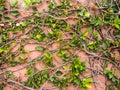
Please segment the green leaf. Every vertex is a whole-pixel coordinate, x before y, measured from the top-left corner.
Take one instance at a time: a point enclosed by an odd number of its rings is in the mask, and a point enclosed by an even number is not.
[[[6,21],[10,21],[12,19],[9,17],[4,17],[5,22]]]
[[[113,85],[111,84],[109,85],[108,86],[109,90],[115,90]]]
[[[30,0],[23,0],[23,4],[21,5],[25,8],[28,8],[31,4]]]
[[[105,42],[102,47],[104,51],[105,50],[107,49],[107,44]]]
[[[48,66],[53,67],[54,67],[53,61],[53,57],[51,53],[49,52],[50,53],[45,53],[43,57],[42,57],[45,61]]]
[[[0,53],[4,52],[4,49],[2,48],[0,48]]]
[[[112,71],[108,70],[104,70],[104,74],[107,74]]]
[[[29,24],[25,21],[20,24],[23,26],[27,26]]]
[[[93,81],[93,79],[91,78],[86,78],[82,80],[82,87],[85,88],[91,88],[90,82],[91,84]]]
[[[86,18],[89,18],[90,17],[90,13],[89,12],[85,12],[85,14],[84,14]]]
[[[56,74],[57,76],[61,76],[63,73],[61,71],[57,71]]]
[[[104,25],[104,23],[101,17],[95,16],[97,17],[91,17],[89,20],[91,24],[97,27],[100,26]]]
[[[99,35],[97,31],[93,32],[93,37],[96,39],[98,39],[98,35]]]
[[[52,77],[49,79],[52,83],[54,80],[54,78]]]
[[[86,84],[85,87],[87,88],[91,88],[91,85],[90,84]]]
[[[11,14],[15,16],[16,16],[20,13],[16,10],[12,11],[11,10]]]
[[[70,67],[71,72],[72,70],[73,75],[77,76],[81,73],[83,73],[86,69],[85,63],[86,64],[85,62],[80,62],[80,58],[79,57],[75,57],[77,58],[73,61],[71,66]]]
[[[39,72],[29,77],[25,83],[25,85],[26,85],[33,88],[39,88],[41,85],[42,84],[49,78],[49,74],[45,71],[40,71],[42,72]],[[32,68],[31,66],[30,68]]]
[[[40,14],[41,13],[35,13],[34,16],[37,17],[41,17]]]
[[[87,29],[88,32],[90,33],[92,30],[92,26],[89,26]]]
[[[9,2],[10,6],[13,7],[17,7],[18,5],[18,0],[13,1],[13,0]]]
[[[55,10],[56,4],[53,0],[52,3],[51,1],[48,7],[50,10],[51,11],[53,11],[54,8]]]
[[[56,24],[52,24],[52,27],[55,28],[56,28]]]
[[[118,29],[120,30],[120,18],[117,16],[114,20],[114,22],[113,26],[114,26]]]
[[[83,6],[80,10],[79,12],[78,10],[78,15],[80,16],[84,16],[84,14],[86,11],[86,10]]]
[[[34,72],[34,68],[30,67],[28,68],[27,69],[26,73],[31,76],[33,76]]]
[[[87,90],[87,88],[82,87],[82,90]]]
[[[48,80],[49,76],[48,74],[44,74],[43,76],[46,80],[47,78]]]
[[[41,38],[41,36],[42,35],[38,34],[36,36],[37,39]]]
[[[100,3],[101,6],[106,7],[110,5],[112,3],[106,2],[108,1],[104,1]]]
[[[46,53],[43,55],[47,58],[45,59],[52,59],[52,57],[53,57],[51,53]]]
[[[80,85],[80,79],[79,78],[75,78],[74,81],[75,84]]]
[[[34,48],[36,49],[34,50],[43,51],[45,50],[45,48],[41,46],[38,46]]]
[[[113,78],[113,74],[109,74],[109,79],[112,79]]]
[[[61,57],[65,55],[66,51],[67,50],[62,49],[57,53],[58,54],[56,55]]]
[[[9,72],[4,74],[6,75],[5,76],[9,78],[13,78],[14,76],[14,74]]]
[[[87,82],[91,83],[92,81],[93,83],[93,79],[91,78],[87,78]]]
[[[20,62],[16,61],[11,61],[10,64],[10,66],[15,66]]]

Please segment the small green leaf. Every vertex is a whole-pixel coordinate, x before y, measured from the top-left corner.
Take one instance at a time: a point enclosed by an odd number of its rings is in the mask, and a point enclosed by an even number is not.
[[[54,78],[52,77],[49,79],[52,83],[54,80]]]
[[[56,74],[57,76],[61,76],[63,73],[61,71],[57,71]]]
[[[93,79],[91,78],[86,78],[82,80],[82,87],[85,88],[91,88],[90,82],[91,84],[93,81]]]
[[[20,62],[16,61],[11,61],[10,64],[10,66],[15,66]]]
[[[110,71],[111,70],[104,70],[104,74],[108,74]]]
[[[105,42],[102,47],[104,51],[105,50],[107,49],[107,44]]]
[[[57,54],[57,56],[61,56],[60,57],[65,55],[66,51],[67,50],[62,49],[64,50],[60,50]]]
[[[41,36],[42,35],[38,34],[36,36],[37,39],[41,38]]]
[[[40,46],[38,46],[34,49],[40,51],[44,51],[44,47]]]
[[[18,0],[13,1],[13,0],[9,2],[10,6],[13,7],[17,7],[18,5]]]
[[[93,31],[93,38],[98,39],[99,34],[98,33],[96,30],[94,33]]]
[[[91,85],[89,84],[84,85],[87,87],[85,88],[91,88]]]
[[[43,76],[46,80],[47,78],[48,80],[49,76],[48,74],[44,74]]]
[[[20,24],[23,26],[27,26],[29,24],[25,21]]]
[[[66,71],[67,67],[66,64],[65,66],[64,64],[63,69],[65,69]]]
[[[3,48],[0,48],[0,53],[2,53],[4,51]]]
[[[4,17],[4,20],[7,21],[11,20],[11,18],[9,17]]]
[[[80,85],[80,79],[79,78],[75,78],[74,81],[75,84]]]
[[[55,28],[56,26],[56,24],[52,24],[52,27]]]
[[[78,15],[80,16],[84,16],[84,14],[86,10],[83,6],[80,10],[79,12],[78,10]]]
[[[11,10],[11,14],[14,16],[16,16],[20,13],[16,10],[12,11]]]
[[[111,74],[113,73],[109,74],[109,79],[112,79],[113,78],[113,74]]]
[[[86,18],[89,18],[90,17],[90,13],[89,12],[85,12],[85,14],[84,14]]]
[[[35,13],[34,16],[37,17],[41,17],[40,14],[41,13]]]
[[[93,83],[93,79],[91,78],[87,78],[87,82],[91,83],[92,81]]]
[[[82,90],[87,90],[87,88],[82,87]]]
[[[9,78],[13,78],[14,76],[14,74],[9,72],[5,73],[5,76]],[[1,89],[0,88],[0,90],[1,90]]]
[[[28,8],[31,4],[30,0],[23,0],[23,4],[21,5],[25,8]]]
[[[28,69],[27,67],[26,73],[31,76],[33,76],[34,72],[34,68],[30,67]]]
[[[117,16],[114,20],[114,26],[118,29],[120,30],[120,18],[118,17]]]

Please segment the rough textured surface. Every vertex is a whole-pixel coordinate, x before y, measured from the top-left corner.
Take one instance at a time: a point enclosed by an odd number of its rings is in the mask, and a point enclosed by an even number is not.
[[[28,42],[28,44],[24,45],[24,49],[28,51],[30,51],[30,53],[24,53],[24,57],[28,58],[28,60],[30,60],[34,59],[43,54],[43,52],[37,51],[36,52],[35,47],[40,46],[46,47],[49,50],[54,50],[63,45],[56,42],[49,46],[44,43],[37,44],[37,43],[32,42],[32,40]],[[90,67],[90,62],[93,63],[92,61],[94,61],[94,65],[93,67],[97,70],[103,70],[103,68],[101,66],[101,61],[103,60],[98,60],[93,58],[89,56],[82,50],[78,50],[74,51],[74,54],[80,56],[80,60],[82,61],[86,61],[87,68],[88,67]],[[14,71],[14,74],[17,81],[23,82],[27,80],[28,76],[26,74],[26,68],[23,68],[23,67],[27,65],[27,63],[25,64],[18,65],[14,67],[9,67],[5,70],[12,71]],[[95,80],[95,83],[92,83],[92,88],[87,89],[90,90],[96,90],[96,86],[97,88],[97,90],[106,90],[106,86],[105,84],[106,78],[104,77],[105,76],[100,74],[98,75],[93,76]],[[21,5],[22,1],[23,0],[19,0],[19,5],[18,10],[20,10],[20,14],[19,17],[27,17],[31,16],[31,13],[28,12],[32,12],[32,10],[31,8],[27,9],[23,9],[22,4]],[[42,10],[48,11],[48,2],[44,1],[42,3],[37,5],[37,9],[40,13],[44,11]],[[95,0],[76,0],[81,3],[81,5],[89,7],[90,6],[94,6]],[[54,65],[58,66],[62,64],[62,59],[55,54],[57,53],[53,53],[53,59],[54,57],[53,64],[56,64]],[[44,69],[45,67],[45,65],[39,62],[36,62],[34,65],[35,69],[40,70]],[[54,84],[48,82],[46,83],[45,83],[43,87],[47,89],[51,88],[51,90],[60,90],[59,88],[55,87],[56,88],[52,88],[50,87]],[[72,85],[68,85],[67,90],[81,90],[81,88],[79,87],[74,86],[76,85],[70,84]],[[86,77],[91,76],[91,72],[92,73],[90,69],[89,69],[80,77]],[[66,22],[72,25],[76,24],[77,22],[78,21],[73,19],[70,19],[66,20]],[[12,48],[11,53],[16,52],[18,49],[20,45],[19,43],[15,45],[13,45],[13,50]],[[9,84],[5,86],[3,90],[16,90],[18,89],[14,89],[10,87],[13,85],[9,86]],[[118,51],[117,50],[113,52],[115,55],[116,59],[118,59],[119,61],[120,56]],[[70,34],[66,34],[62,36],[62,38],[67,39],[71,38],[71,36]],[[47,27],[43,27],[45,33],[47,34],[51,30]],[[89,10],[93,15],[99,13],[99,12],[89,9]],[[10,8],[8,1],[9,3],[9,0],[6,0],[6,6],[9,10]],[[60,70],[63,71],[63,75],[67,72],[69,68],[68,68],[64,71],[61,67]],[[109,64],[107,68],[108,69],[110,69],[114,66],[111,64]],[[85,27],[80,30],[83,32],[87,31],[86,30],[86,27]],[[106,33],[104,29],[101,30],[103,30],[103,34],[107,37]],[[59,0],[55,0],[58,5],[60,3]],[[22,36],[22,38],[29,37],[29,36],[25,35],[27,36]],[[21,34],[21,32],[19,32],[15,35],[17,35]],[[18,60],[18,57],[13,58],[16,60]],[[12,33],[9,37],[13,37]],[[77,5],[73,0],[73,2],[72,3]],[[71,65],[69,64],[66,66],[68,67]],[[99,39],[101,38],[99,34]],[[15,19],[14,17],[11,18]],[[20,69],[20,70],[17,69],[21,68]],[[21,69],[22,67],[23,69]]]

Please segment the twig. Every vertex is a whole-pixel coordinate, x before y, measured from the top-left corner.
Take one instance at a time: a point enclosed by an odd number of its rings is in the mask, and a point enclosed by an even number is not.
[[[35,89],[28,87],[20,83],[13,80],[9,80],[6,82],[10,82],[21,86],[29,90],[35,90]]]

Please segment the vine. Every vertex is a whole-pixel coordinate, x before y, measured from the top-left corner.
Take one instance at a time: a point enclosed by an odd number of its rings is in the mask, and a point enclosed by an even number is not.
[[[13,88],[18,89],[22,89],[35,90],[37,89],[42,90],[51,90],[55,88],[59,88],[61,90],[66,90],[69,85],[74,85],[76,89],[80,88],[83,90],[87,90],[88,88],[92,88],[92,84],[94,84],[96,90],[98,90],[96,85],[97,85],[95,78],[97,75],[101,75],[107,78],[105,84],[106,85],[105,90],[116,90],[114,89],[120,90],[120,81],[119,74],[117,74],[117,71],[120,72],[120,60],[114,52],[120,53],[120,10],[120,4],[119,0],[108,0],[100,2],[96,1],[93,6],[89,4],[88,6],[84,6],[78,1],[72,2],[72,0],[59,0],[59,3],[56,2],[56,0],[23,0],[22,6],[26,10],[32,7],[32,11],[25,11],[31,14],[27,17],[20,17],[20,13],[24,11],[19,9],[19,0],[9,1],[10,10],[5,6],[6,0],[0,0],[0,90],[3,90],[4,87],[8,85]],[[37,44],[33,51],[38,51],[36,52],[42,53],[37,57],[31,60],[30,55],[31,51],[25,49],[26,44]],[[26,69],[27,80],[22,82],[18,80],[14,74],[14,72],[18,71],[23,69]],[[37,6],[42,4],[44,1],[48,6],[48,11],[44,10],[41,13],[37,8]],[[83,60],[77,51],[81,51],[84,52],[89,60],[89,63],[87,60]],[[41,64],[45,67],[41,70],[36,69],[34,66],[37,63]],[[8,70],[7,68],[11,67],[15,67],[18,65],[24,65],[20,68],[15,70]],[[98,60],[98,65],[103,69],[95,69],[95,63]],[[55,49],[50,49],[55,42],[59,46]],[[85,76],[85,72],[86,74],[88,69],[92,72],[89,76]],[[49,83],[53,85],[50,87],[46,87],[44,86]],[[108,71],[109,64],[113,67]],[[11,51],[17,46],[18,46],[17,50]],[[75,23],[70,24],[69,20],[73,21]],[[61,61],[59,61],[54,57],[58,57]],[[16,84],[13,87],[12,84]],[[57,62],[57,65],[54,63]]]

